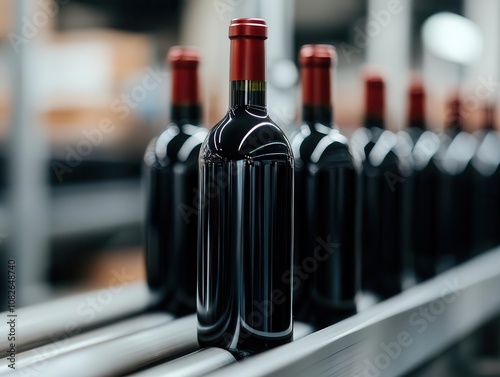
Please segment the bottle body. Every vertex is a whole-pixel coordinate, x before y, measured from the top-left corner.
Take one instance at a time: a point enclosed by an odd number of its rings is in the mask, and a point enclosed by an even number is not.
[[[473,218],[474,234],[474,254],[478,254],[495,246],[500,244],[500,235],[498,231],[500,224],[500,199],[498,195],[500,188],[500,138],[496,131],[487,131],[480,144],[472,162],[474,169],[474,202],[473,206],[474,212]]]
[[[311,211],[308,249],[309,253],[308,258],[310,263],[314,259],[317,263],[317,270],[313,271],[309,291],[314,312],[313,321],[317,328],[322,328],[348,317],[356,313],[356,305],[355,300],[359,287],[358,281],[357,258],[354,245],[355,212],[355,172],[349,148],[347,139],[336,130],[332,130],[323,140],[323,147],[319,145],[316,150],[323,148],[321,156],[316,160],[315,155],[308,166],[307,183],[308,200],[307,204]],[[304,259],[303,264],[307,266]]]
[[[295,159],[295,186],[296,192],[295,206],[296,236],[301,242],[295,242],[294,300],[298,301],[294,306],[294,313],[301,320],[312,322],[318,327],[322,328],[356,313],[355,297],[359,288],[355,246],[354,248],[356,174],[347,138],[329,126],[316,123],[301,126],[301,130],[294,138],[292,143]]]
[[[473,193],[474,171],[472,160],[477,149],[477,141],[472,135],[465,132],[458,132],[444,152],[442,157],[437,164],[440,170],[438,185],[438,201],[437,216],[440,229],[438,240],[438,246],[440,253],[438,265],[439,273],[470,258],[473,246],[473,200]]]
[[[403,285],[403,277],[408,267],[406,251],[403,247],[406,233],[402,215],[405,210],[409,195],[407,190],[410,186],[410,178],[407,171],[403,167],[404,159],[400,156],[398,148],[398,136],[390,131],[379,131],[377,141],[373,142],[372,130],[359,129],[353,137],[353,146],[358,162],[357,212],[360,217],[358,234],[356,238],[358,251],[361,255],[361,261],[362,291],[374,294],[380,299],[384,299],[401,292]]]
[[[242,106],[231,109],[227,116],[211,130],[200,152],[200,204],[198,262],[198,339],[201,347],[216,346],[228,349],[242,356],[262,351],[291,341],[293,332],[292,315],[292,294],[291,275],[293,251],[293,157],[285,134],[268,118],[265,109]]]
[[[313,229],[311,219],[314,215],[309,192],[309,188],[314,186],[310,181],[310,167],[311,155],[317,146],[330,132],[331,128],[327,126],[319,124],[310,124],[304,123],[293,137],[291,143],[294,156],[295,165],[294,172],[294,183],[295,189],[294,198],[294,225],[296,230],[294,237],[294,269],[293,273],[294,309],[294,317],[301,321],[311,322],[314,312],[312,305],[310,293],[311,285],[311,274],[303,271],[305,260],[314,254],[311,249],[313,236],[312,235]]]
[[[439,173],[434,156],[438,153],[440,146],[440,141],[437,135],[429,131],[424,131],[420,135],[413,148],[412,153],[415,165],[412,206],[413,214],[411,218],[411,234],[413,254],[413,265],[416,282],[420,282],[433,277],[438,273],[439,250],[437,245],[438,241],[439,231],[438,223],[435,211],[438,205],[437,198]]]
[[[146,152],[143,173],[143,181],[146,195],[145,230],[146,266],[148,286],[155,297],[157,305],[179,317],[196,311],[196,275],[197,219],[198,159],[201,145],[207,134],[206,130],[198,126],[186,124],[180,126],[172,122],[162,134],[151,143]]]

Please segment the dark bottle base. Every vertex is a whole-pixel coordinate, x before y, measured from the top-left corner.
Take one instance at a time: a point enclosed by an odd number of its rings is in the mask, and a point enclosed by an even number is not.
[[[295,303],[295,297],[294,295],[293,312],[293,318],[298,321],[309,323],[311,322],[312,308],[312,303],[307,297],[303,298],[302,299],[300,303],[296,304]]]
[[[239,357],[247,357],[257,353],[265,351],[285,344],[290,343],[293,339],[293,334],[292,330],[287,336],[272,339],[268,337],[262,337],[256,334],[251,333],[243,328],[241,330],[239,342],[237,351],[235,350],[232,352],[239,354]]]
[[[236,348],[231,347],[227,347],[227,345],[223,344],[214,345],[213,341],[204,340],[202,335],[198,334],[198,342],[201,348],[208,347],[217,347],[225,349],[231,353],[236,359],[240,360],[251,356],[291,342],[293,341],[293,331],[286,335],[287,336],[273,338],[261,336],[250,332],[240,326],[240,331],[238,341]]]

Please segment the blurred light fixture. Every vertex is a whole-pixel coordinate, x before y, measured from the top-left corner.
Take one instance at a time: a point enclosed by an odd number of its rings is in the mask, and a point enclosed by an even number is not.
[[[456,14],[448,12],[442,12],[429,17],[425,22],[422,28],[422,35],[425,46],[436,56],[446,61],[465,65],[477,60],[481,57],[483,46],[483,36],[478,25],[472,21],[466,18]]]

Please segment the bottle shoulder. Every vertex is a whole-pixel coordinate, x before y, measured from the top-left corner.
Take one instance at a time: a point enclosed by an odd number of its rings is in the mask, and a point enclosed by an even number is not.
[[[478,172],[484,176],[490,176],[499,170],[500,163],[500,135],[495,131],[487,131],[481,135],[481,139],[477,151],[472,161],[473,165]]]
[[[441,157],[438,161],[438,167],[444,172],[451,175],[457,175],[463,172],[470,164],[475,154],[478,147],[478,141],[473,135],[466,132],[460,132],[453,138],[447,147],[442,153]]]
[[[337,161],[351,162],[352,158],[348,138],[338,130],[326,125],[320,124],[308,125],[310,124],[303,124],[295,135],[292,140],[292,149],[297,164],[302,165],[308,163],[332,162]]]
[[[371,141],[373,146],[367,154],[366,158],[368,165],[377,168],[393,166],[398,166],[400,161],[398,150],[398,135],[397,135],[391,131],[385,130],[377,137],[376,141],[373,140],[373,135]]]
[[[254,108],[247,106],[230,109],[224,118],[212,128],[208,134],[203,144],[200,157],[205,160],[216,161],[254,159],[294,159],[289,142],[283,131],[271,120],[266,111],[258,108]]]
[[[197,154],[209,131],[204,128],[197,125],[184,124],[180,127],[175,124],[171,124],[154,140],[154,153],[158,166],[166,166],[178,162],[185,162],[192,157],[197,158]],[[147,153],[152,154],[153,145],[149,145]]]

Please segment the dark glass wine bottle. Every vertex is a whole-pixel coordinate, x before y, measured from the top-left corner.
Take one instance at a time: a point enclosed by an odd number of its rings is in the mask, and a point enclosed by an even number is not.
[[[438,227],[435,214],[436,208],[436,195],[438,175],[439,171],[435,163],[434,156],[438,152],[440,145],[439,137],[431,131],[426,131],[425,114],[425,91],[421,82],[415,82],[410,86],[408,98],[408,132],[414,143],[412,151],[414,170],[412,185],[411,205],[412,211],[409,217],[412,263],[416,281],[420,282],[436,275],[436,270],[438,254],[437,245]]]
[[[287,138],[278,126],[269,118],[266,107],[265,74],[265,42],[268,27],[263,19],[233,19],[228,31],[231,42],[230,77],[230,109],[224,118],[211,130],[202,147],[200,154],[200,205],[198,263],[198,340],[201,347],[222,347],[241,357],[259,352],[291,341],[293,332],[292,311],[292,289],[291,278],[293,255],[293,155]]]
[[[296,229],[294,291],[294,310],[298,318],[314,322],[317,327],[323,327],[356,313],[355,297],[358,286],[356,282],[358,276],[354,246],[355,172],[347,138],[336,129],[332,128],[333,112],[331,94],[331,78],[332,68],[336,63],[336,54],[332,45],[306,45],[301,48],[299,59],[301,67],[303,108],[302,113],[302,124],[299,131],[291,141],[295,159],[295,223]]]
[[[172,47],[169,52],[168,57],[172,70],[172,91],[171,122],[158,138],[154,139],[147,148],[144,158],[143,181],[145,197],[145,251],[148,286],[154,294],[157,305],[179,316],[196,312],[196,260],[198,216],[197,209],[198,169],[198,156],[201,145],[208,131],[200,126],[201,109],[198,94],[198,76],[199,54],[194,48]]]
[[[473,246],[473,226],[472,222],[473,214],[473,182],[474,170],[471,163],[478,146],[478,140],[471,134],[462,130],[462,106],[458,95],[450,101],[448,115],[446,121],[446,137],[441,138],[441,145],[440,150],[436,156],[437,165],[439,169],[436,216],[440,232],[437,239],[439,253],[438,272],[443,271],[470,258]]]
[[[361,265],[362,287],[363,291],[372,293],[382,299],[392,296],[402,290],[402,279],[405,267],[402,245],[401,210],[403,198],[402,184],[405,182],[407,173],[403,174],[400,165],[406,161],[400,159],[398,155],[398,136],[385,129],[384,108],[385,87],[383,79],[379,76],[371,76],[365,79],[365,127],[356,130],[352,138],[353,152],[359,162],[356,166],[360,167],[357,199],[358,211],[360,218],[357,239],[361,257]]]

